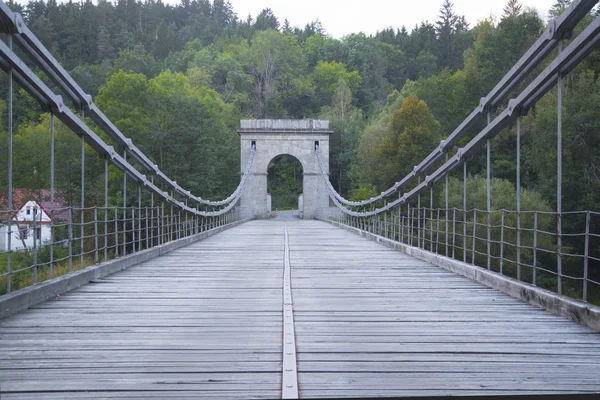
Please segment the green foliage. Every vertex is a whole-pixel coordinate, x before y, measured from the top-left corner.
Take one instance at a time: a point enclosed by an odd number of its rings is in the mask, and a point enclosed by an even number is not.
[[[348,89],[352,92],[356,91],[361,85],[362,79],[357,71],[348,72],[346,67],[343,63],[319,61],[310,76],[310,78],[315,89],[313,100],[317,107],[332,104],[335,95],[341,83],[345,84]]]
[[[382,168],[379,181],[383,187],[389,187],[406,175],[428,154],[440,143],[439,124],[430,113],[426,103],[413,94],[405,100],[400,108],[395,111],[390,120],[388,130],[376,152],[376,163]]]
[[[351,201],[362,201],[370,199],[378,195],[379,194],[376,190],[372,185],[365,185],[367,186],[359,185],[353,192],[350,198]]]
[[[250,49],[250,70],[253,77],[253,115],[257,118],[279,118],[287,116],[286,109],[294,115],[302,115],[303,105],[298,100],[312,92],[310,83],[306,76],[306,65],[296,38],[273,30],[267,30],[257,34],[252,42]]]
[[[140,147],[164,172],[197,195],[207,198],[226,197],[239,182],[239,139],[235,133],[240,118],[323,118],[331,121],[330,181],[342,195],[358,200],[370,198],[402,178],[463,121],[544,30],[544,21],[533,11],[522,8],[517,0],[509,0],[499,21],[486,19],[470,29],[463,16],[456,14],[450,1],[440,0],[441,11],[436,21],[423,21],[411,28],[386,28],[371,36],[357,32],[340,39],[329,37],[318,19],[299,29],[280,19],[267,7],[256,16],[239,19],[227,1],[186,1],[173,5],[155,1],[65,2],[34,0],[23,6],[14,3],[10,6],[23,12],[29,27],[120,130]],[[596,51],[564,79],[563,126],[563,211],[600,209],[599,104],[600,57]],[[550,210],[556,208],[556,134],[557,98],[555,90],[546,95],[522,120],[523,209]],[[29,189],[49,187],[49,117],[23,89],[15,85],[14,120],[14,187]],[[492,176],[492,203],[492,209],[514,209],[516,176],[516,133],[512,125],[492,140]],[[56,187],[63,192],[69,204],[78,205],[81,180],[81,139],[56,121],[56,158],[61,160],[56,172]],[[298,162],[283,158],[271,164],[268,190],[273,194],[274,208],[295,207],[301,184]],[[101,204],[103,196],[103,160],[85,146],[86,204]],[[486,208],[484,180],[478,176],[485,167],[485,157],[480,153],[469,160],[469,207]],[[113,165],[109,169],[109,203],[123,204],[123,176]],[[7,154],[7,108],[1,103],[0,153]],[[462,209],[460,182],[451,179],[451,205]],[[566,232],[583,232],[584,220],[574,217],[563,220]],[[583,249],[582,241],[565,236],[563,243],[566,249]],[[540,213],[538,226],[551,231],[556,222]],[[556,17],[570,1],[557,0],[549,13]],[[575,275],[581,272],[580,265],[565,260],[564,269]],[[596,9],[575,28],[576,36],[598,13]],[[556,265],[552,257],[539,255],[538,265]],[[550,275],[540,276],[539,284],[550,287],[555,284]],[[126,202],[135,202],[136,191],[130,182]],[[539,246],[553,247],[552,238],[540,236]],[[589,252],[600,255],[600,243],[592,242]],[[506,229],[506,242],[514,243],[514,230]],[[531,214],[523,213],[522,225],[531,226]],[[7,92],[7,77],[1,75],[0,91]],[[505,213],[507,225],[516,223],[514,213]],[[514,259],[514,247],[506,245],[506,257]],[[7,176],[0,173],[0,188],[7,187]],[[7,170],[7,157],[0,157],[0,169]],[[484,253],[483,240],[478,238],[476,250]],[[523,250],[522,258],[531,263],[531,252]],[[480,131],[478,125],[458,146]],[[599,221],[592,220],[591,231],[599,231]],[[499,212],[492,214],[492,222],[498,226]],[[531,244],[531,237],[524,233],[523,243]],[[39,77],[52,86],[49,78],[39,72]],[[468,230],[473,230],[473,217],[469,215]],[[487,216],[480,213],[478,220],[487,223]],[[497,239],[500,231],[494,227],[493,237]],[[103,139],[114,145],[106,135],[99,133]],[[495,257],[500,247],[493,245]]]
[[[120,51],[118,56],[114,63],[114,69],[117,71],[122,70],[128,72],[130,71],[139,73],[149,78],[153,77],[160,72],[160,67],[159,65],[152,55],[147,53],[142,46],[137,46],[134,48]]]
[[[569,210],[596,210],[600,205],[600,180],[598,172],[598,147],[600,143],[597,133],[600,128],[600,113],[595,105],[600,99],[600,83],[595,79],[592,70],[579,70],[568,78],[564,91],[563,110],[563,191],[566,195],[563,201],[563,208]],[[524,160],[530,175],[528,184],[536,188],[555,206],[556,202],[557,168],[556,154],[557,108],[557,92],[554,90],[541,99],[536,108],[525,120],[523,126],[524,144]],[[577,193],[577,196],[568,196],[572,193]]]
[[[280,210],[287,209],[294,209],[298,207],[298,195],[303,193],[303,169],[301,163],[294,157],[287,155],[282,155],[273,159],[268,166],[267,192],[272,195],[272,210],[276,208]]]
[[[533,11],[526,12],[503,18],[496,27],[491,20],[485,20],[479,23],[474,29],[475,42],[472,47],[465,52],[464,64],[474,96],[488,93],[504,75],[537,39],[544,29],[544,24],[537,14]]]
[[[491,240],[492,269],[500,271],[500,255],[504,256],[503,273],[516,278],[517,244],[516,188],[510,181],[492,177],[490,184],[491,188],[491,210]],[[469,175],[467,179],[467,234],[466,247],[469,261],[471,260],[473,248],[472,236],[475,217],[478,224],[475,230],[477,239],[475,256],[477,265],[487,265],[487,234],[487,178],[479,175]],[[520,241],[522,249],[520,251],[521,263],[533,265],[534,229],[537,218],[537,227],[539,231],[551,232],[555,230],[555,218],[548,213],[552,211],[551,207],[539,192],[521,188],[521,215],[520,219],[521,233]],[[448,206],[450,210],[457,208],[456,218],[460,221],[464,219],[463,186],[463,179],[449,178],[449,191]],[[555,245],[553,236],[538,233],[535,243],[535,249],[553,250]],[[545,252],[538,250],[536,256],[539,266],[555,265],[555,258],[548,257]],[[463,249],[463,224],[457,222],[454,246]],[[445,209],[445,190],[437,190],[436,206]],[[523,278],[531,282],[533,274],[532,268],[523,267]],[[551,276],[540,275],[539,285],[552,285]],[[442,221],[441,228],[441,242],[445,242],[445,225]],[[503,211],[504,209],[504,230],[502,227]],[[537,217],[531,212],[538,211]],[[551,261],[544,265],[543,261]]]

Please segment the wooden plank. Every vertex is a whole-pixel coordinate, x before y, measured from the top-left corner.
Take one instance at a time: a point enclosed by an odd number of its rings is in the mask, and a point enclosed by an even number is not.
[[[422,396],[567,393],[572,392],[586,393],[600,391],[600,336],[588,329],[530,306],[486,287],[352,234],[318,222],[288,224],[290,241],[301,397]]]
[[[0,321],[0,397],[14,399],[41,398],[55,399],[78,398],[276,398],[281,394],[283,242],[283,224],[258,224],[244,225],[98,281],[35,307],[19,315]]]
[[[399,397],[403,396],[600,393],[600,336],[588,329],[535,308],[486,287],[319,221],[287,220],[300,392],[300,397]],[[281,397],[282,345],[282,290],[284,259],[283,221],[253,221],[146,263],[95,282],[33,308],[16,316],[0,321],[0,393],[3,399],[31,399],[274,398]]]

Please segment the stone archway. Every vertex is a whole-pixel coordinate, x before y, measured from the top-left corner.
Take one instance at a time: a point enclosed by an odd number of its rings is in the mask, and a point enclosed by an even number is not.
[[[251,147],[255,143],[256,151],[252,169],[241,197],[241,212],[245,217],[262,218],[267,217],[267,170],[270,161],[280,155],[291,155],[300,161],[303,171],[303,218],[312,219],[316,217],[317,210],[329,206],[329,197],[326,185],[321,176],[321,172],[315,152],[315,148],[318,144],[326,173],[329,173],[329,137],[332,132],[329,128],[329,121],[307,120],[241,120],[239,132],[241,143],[241,168],[245,167],[248,161]]]

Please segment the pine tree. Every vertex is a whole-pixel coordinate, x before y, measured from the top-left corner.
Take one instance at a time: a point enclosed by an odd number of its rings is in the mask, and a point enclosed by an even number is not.
[[[105,60],[114,60],[115,56],[115,50],[112,44],[112,39],[110,34],[105,26],[101,26],[98,31],[97,40],[98,45],[97,54],[97,59],[101,62]]]
[[[455,26],[458,20],[457,16],[453,11],[453,4],[448,0],[444,0],[443,6],[440,10],[439,18],[436,22],[436,34],[437,36],[439,67],[451,67],[451,62],[453,47],[453,35],[455,32]]]
[[[518,1],[520,0],[508,0],[507,4],[506,5],[503,10],[503,19],[506,18],[517,16],[522,12],[522,4]]]

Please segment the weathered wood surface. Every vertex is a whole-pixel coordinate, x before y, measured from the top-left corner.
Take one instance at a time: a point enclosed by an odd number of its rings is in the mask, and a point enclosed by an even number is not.
[[[81,288],[0,322],[0,394],[2,399],[129,398],[278,398],[281,394],[282,348],[282,291],[284,260],[284,221],[253,221]],[[319,221],[287,221],[288,228],[300,391],[300,397],[463,395],[521,393],[585,393],[600,392],[600,336],[585,328],[453,274]]]
[[[300,397],[471,395],[573,393],[600,392],[600,336],[590,330],[464,278],[336,228],[317,222],[288,224],[292,273],[292,286],[297,344]]]
[[[281,395],[283,243],[283,223],[263,223],[243,225],[81,288],[8,319],[0,320],[0,399],[131,398],[277,398]]]

